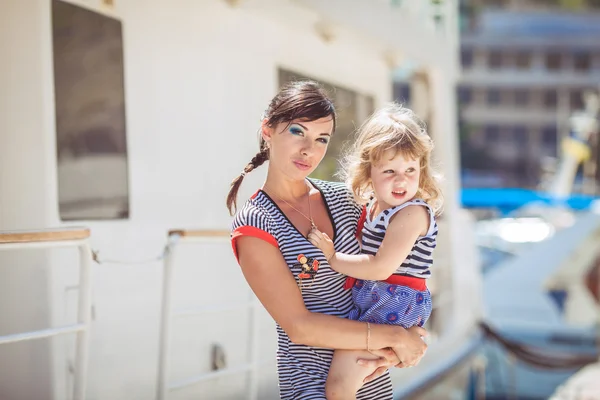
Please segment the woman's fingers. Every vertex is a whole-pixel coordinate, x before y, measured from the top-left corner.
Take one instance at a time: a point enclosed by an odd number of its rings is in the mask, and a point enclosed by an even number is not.
[[[398,346],[392,348],[402,362],[398,366],[403,368],[417,365],[425,353],[427,345],[423,340],[420,334],[420,331],[416,329],[410,328],[409,330],[400,330],[401,338]]]
[[[358,359],[357,362],[360,365],[365,367],[369,369],[373,369],[374,370],[381,367],[386,367],[386,369],[389,365],[388,361],[384,358],[380,358],[376,359]]]
[[[372,381],[376,379],[382,375],[387,371],[387,367],[379,367],[370,375],[366,377],[363,381],[363,383],[367,383]]]
[[[428,336],[428,331],[425,329],[421,327],[417,326],[414,326],[408,329],[408,330],[413,332],[417,334],[422,337],[424,337]]]
[[[388,366],[393,366],[399,363],[400,361],[398,357],[394,351],[392,349],[388,348],[383,348],[385,349],[371,350],[370,349],[370,353],[374,355],[384,359],[388,361]]]

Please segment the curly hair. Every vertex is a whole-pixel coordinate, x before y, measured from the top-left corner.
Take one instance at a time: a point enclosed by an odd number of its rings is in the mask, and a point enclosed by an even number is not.
[[[386,151],[393,150],[407,158],[420,161],[420,175],[419,188],[417,195],[430,205],[438,216],[442,212],[443,198],[440,186],[441,177],[434,169],[431,164],[431,154],[435,144],[427,132],[425,124],[419,119],[413,111],[396,103],[392,103],[377,111],[368,118],[357,131],[355,141],[347,151],[342,161],[341,176],[352,191],[357,201],[361,203],[368,201],[372,190],[372,186],[370,177],[372,165],[376,165],[382,158]]]

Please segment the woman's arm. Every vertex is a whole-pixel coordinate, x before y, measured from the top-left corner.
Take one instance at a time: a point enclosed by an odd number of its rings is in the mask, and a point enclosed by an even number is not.
[[[335,252],[328,236],[318,231],[312,231],[309,235],[309,240],[323,251],[331,267],[335,270],[346,275],[359,279],[376,280],[384,280],[394,273],[398,266],[402,264],[410,252],[419,236],[426,234],[429,227],[430,220],[427,208],[420,206],[408,206],[397,212],[392,218],[386,231],[384,239],[375,256],[367,255],[351,255]]]
[[[311,312],[307,310],[296,282],[278,248],[258,238],[250,236],[241,236],[236,241],[238,259],[244,275],[250,286],[267,311],[288,335],[293,342],[318,347],[355,350],[367,348],[367,324],[329,315]],[[413,364],[419,361],[427,348],[420,336],[426,334],[426,330],[408,331],[399,326],[371,324],[370,347],[375,350],[391,346],[403,363]]]

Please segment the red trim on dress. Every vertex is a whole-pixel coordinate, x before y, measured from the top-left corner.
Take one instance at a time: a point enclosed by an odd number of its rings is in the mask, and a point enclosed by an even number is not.
[[[236,244],[236,239],[242,236],[250,236],[258,238],[267,242],[278,248],[279,246],[277,241],[272,235],[267,232],[255,227],[251,226],[242,226],[235,229],[231,234],[231,242],[234,254],[239,264],[239,261]]]
[[[361,214],[358,221],[357,229],[355,235],[357,239],[359,239],[366,220],[367,213],[367,209],[366,205],[364,205]]]
[[[384,281],[384,282],[400,286],[406,286],[418,291],[425,291],[427,288],[426,283],[426,279],[411,276],[399,275],[391,275],[391,276]],[[351,277],[347,277],[343,288],[347,290],[353,287],[357,280],[356,278]]]
[[[362,209],[361,214],[358,221],[357,228],[355,235],[358,240],[360,240],[363,228],[366,221],[367,211],[367,207],[365,204]],[[347,277],[343,287],[346,290],[351,289],[354,285],[356,281],[356,279],[351,277]]]

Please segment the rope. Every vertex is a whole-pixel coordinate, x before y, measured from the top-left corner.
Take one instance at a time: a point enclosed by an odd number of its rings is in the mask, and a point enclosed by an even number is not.
[[[146,259],[136,260],[128,260],[106,259],[100,257],[100,250],[92,250],[92,260],[100,265],[105,264],[132,265],[148,264],[164,260],[170,252],[173,246],[179,239],[179,235],[174,235],[164,247],[161,253],[154,257]]]
[[[548,355],[546,350],[525,345],[503,338],[500,334],[495,331],[485,322],[481,322],[480,326],[487,337],[491,338],[497,342],[510,353],[520,360],[526,363],[539,368],[556,370],[575,369],[581,368],[586,365],[597,362],[598,355],[557,353],[553,355]]]
[[[161,254],[157,256],[151,258],[138,260],[127,260],[105,259],[100,257],[100,250],[92,250],[92,257],[93,261],[100,265],[105,264],[133,265],[146,264],[161,261],[167,256],[170,250],[171,246],[172,245],[168,244],[164,248]]]

